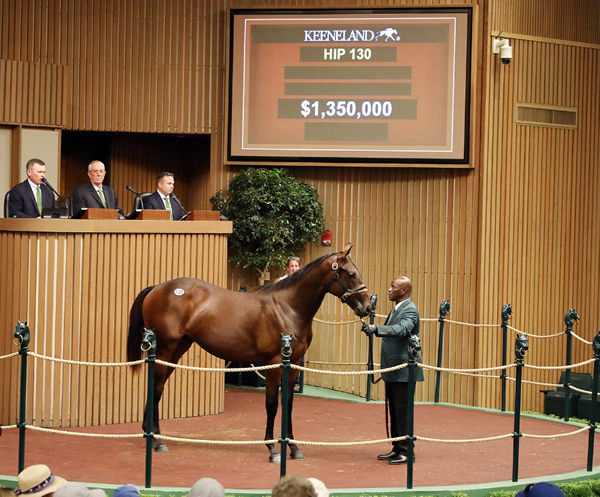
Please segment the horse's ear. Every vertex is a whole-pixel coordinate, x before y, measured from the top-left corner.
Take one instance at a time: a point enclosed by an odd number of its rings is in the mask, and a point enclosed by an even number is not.
[[[352,247],[352,243],[350,242],[348,242],[346,246],[344,248],[342,252],[343,257],[346,258],[349,254]]]

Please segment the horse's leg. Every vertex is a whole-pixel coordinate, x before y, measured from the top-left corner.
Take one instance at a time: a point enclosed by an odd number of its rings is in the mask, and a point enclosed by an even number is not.
[[[289,393],[288,398],[288,431],[287,435],[289,439],[293,440],[292,415],[293,403],[294,391],[294,387],[299,370],[291,369],[287,388]],[[300,460],[306,458],[302,452],[295,443],[289,443],[290,453],[290,457],[293,459]]]
[[[154,434],[160,434],[159,419],[159,405],[164,389],[167,380],[174,370],[173,367],[166,366],[159,364],[155,364],[155,372],[154,377],[155,381],[154,388],[153,416]],[[164,354],[168,357],[159,359],[176,364],[183,355],[189,348],[193,342],[186,336],[180,340],[172,354]],[[162,439],[153,438],[153,447],[156,452],[165,453],[169,452],[167,445]],[[144,432],[146,428],[146,416],[143,424]],[[150,407],[146,404],[146,410]]]
[[[281,379],[281,369],[270,369],[265,372],[265,382],[266,396],[265,403],[267,418],[265,437],[265,440],[272,440],[274,431],[274,423],[278,407],[278,392]],[[269,451],[269,462],[276,463],[280,463],[281,457],[276,445],[272,443],[265,444]]]

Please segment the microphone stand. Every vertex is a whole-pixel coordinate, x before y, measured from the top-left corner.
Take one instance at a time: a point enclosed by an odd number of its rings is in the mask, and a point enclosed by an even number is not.
[[[137,218],[138,212],[136,208],[135,210],[135,205],[137,204],[137,200],[140,196],[140,193],[139,193],[133,189],[130,185],[126,185],[126,189],[132,193],[136,196],[134,200],[134,208],[132,212],[127,216],[127,219],[135,219],[136,216]],[[143,203],[139,203],[141,204],[141,209],[139,210],[143,210]]]
[[[45,177],[40,181],[46,186],[53,192],[56,196],[65,201],[67,215],[70,219],[71,213],[70,198],[62,195],[56,191]]]
[[[183,206],[179,199],[178,199],[174,193],[171,193],[169,196],[177,203],[185,214],[178,220],[181,220],[186,218],[191,212],[192,211],[187,211]]]

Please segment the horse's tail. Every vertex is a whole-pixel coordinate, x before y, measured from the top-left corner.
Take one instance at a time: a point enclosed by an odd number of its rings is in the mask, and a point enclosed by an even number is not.
[[[140,360],[142,355],[141,347],[143,338],[144,328],[144,322],[142,310],[143,302],[148,293],[155,287],[151,286],[141,291],[136,298],[130,310],[130,317],[129,330],[127,342],[127,360],[130,362]]]

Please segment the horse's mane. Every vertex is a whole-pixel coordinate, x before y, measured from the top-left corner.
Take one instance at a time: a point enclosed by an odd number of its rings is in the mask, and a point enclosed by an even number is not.
[[[312,261],[287,277],[275,283],[266,284],[249,290],[250,292],[269,293],[286,288],[295,284],[296,281],[312,270],[313,267],[320,265],[322,261],[331,256],[333,254],[327,254]]]

